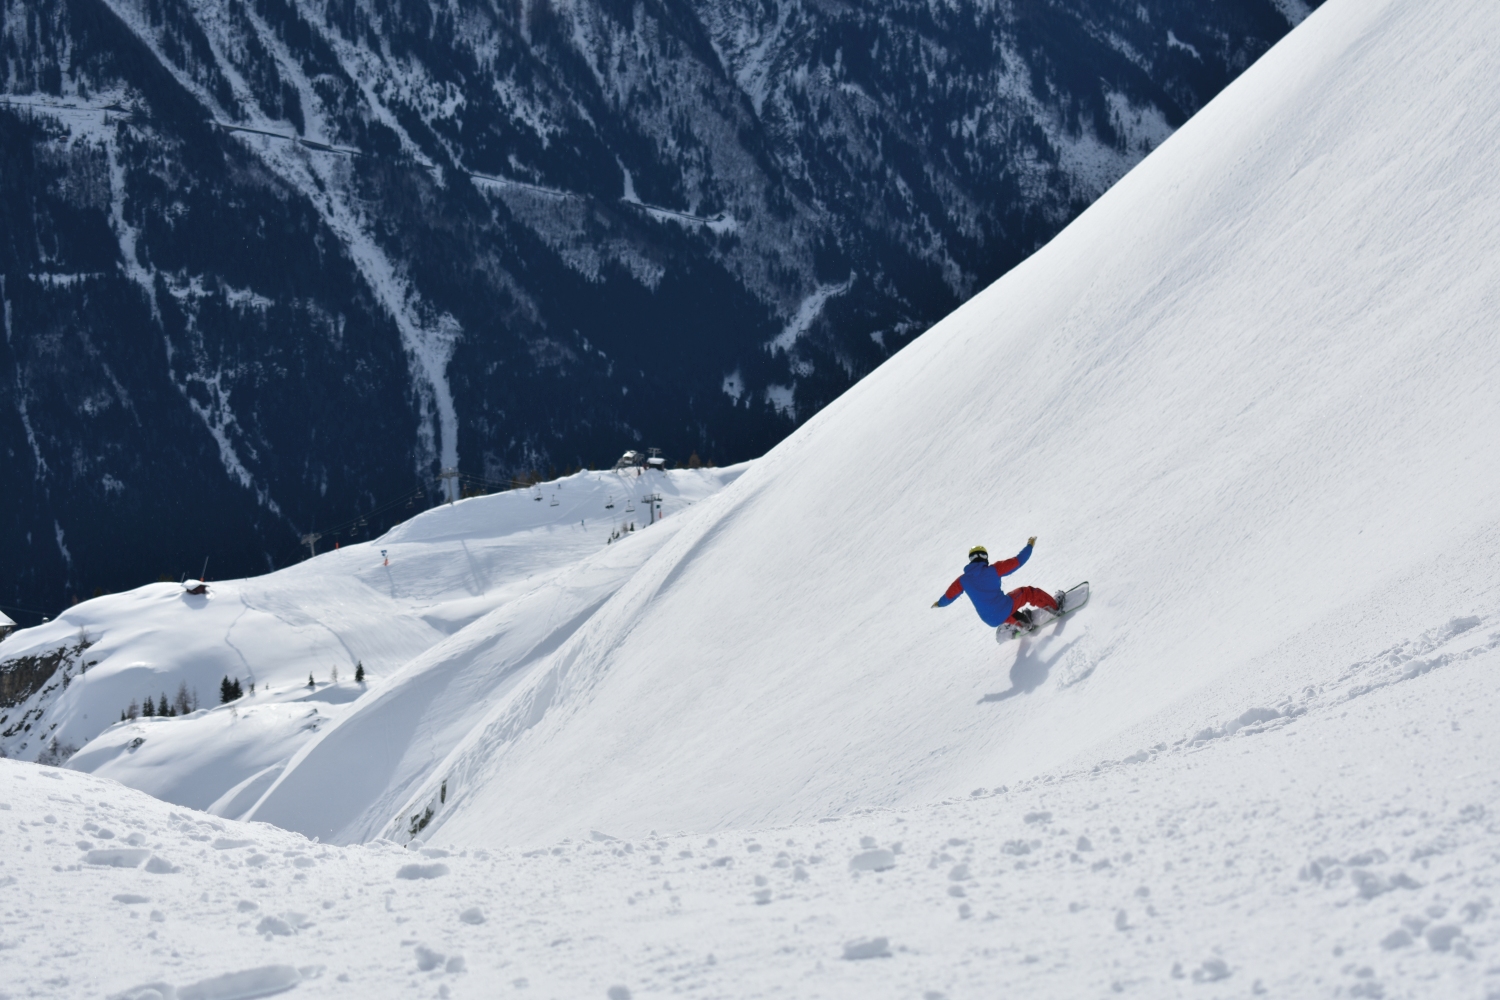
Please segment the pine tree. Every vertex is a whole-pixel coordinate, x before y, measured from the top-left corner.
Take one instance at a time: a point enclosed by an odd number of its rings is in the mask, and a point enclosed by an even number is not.
[[[233,700],[239,700],[243,695],[243,691],[240,680],[236,677],[231,683],[231,692]]]
[[[361,661],[357,663],[355,677],[356,683],[363,683],[365,678],[365,672]]]
[[[221,698],[221,704],[227,703],[233,700],[235,696],[233,687],[227,675],[222,679],[220,688]]]
[[[149,696],[143,702],[141,712],[142,717],[150,718],[155,715],[154,705]]]
[[[307,686],[310,688],[315,688],[315,682],[312,673],[310,672]]]
[[[132,699],[125,712],[125,717],[129,720],[134,720],[140,715],[140,709],[136,700]]]
[[[190,694],[186,682],[181,680],[172,704],[173,714],[178,715],[186,715],[194,710],[194,698]]]
[[[160,696],[157,712],[157,716],[169,716],[175,713],[170,712],[170,707],[164,691]]]

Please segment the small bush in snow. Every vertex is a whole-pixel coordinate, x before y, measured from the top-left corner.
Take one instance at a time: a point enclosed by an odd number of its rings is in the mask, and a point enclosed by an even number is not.
[[[40,753],[37,760],[38,764],[57,767],[65,763],[72,755],[76,753],[78,748],[71,744],[61,743],[55,736],[51,741]]]

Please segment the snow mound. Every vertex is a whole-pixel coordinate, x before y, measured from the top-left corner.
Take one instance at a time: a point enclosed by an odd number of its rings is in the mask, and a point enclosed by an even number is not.
[[[1386,0],[1329,3],[1046,247],[902,352],[706,503],[590,620],[494,705],[390,821],[385,835],[453,844],[546,841],[602,828],[617,836],[799,821],[871,807],[900,807],[1026,778],[1068,762],[1108,760],[1278,701],[1435,624],[1495,607],[1500,574],[1499,341],[1492,328],[1500,279],[1500,184],[1491,166],[1500,120],[1500,7],[1472,2],[1442,6]],[[1008,582],[1056,588],[1091,579],[1093,603],[1068,622],[1000,651],[966,605],[930,610],[976,541],[1005,558],[1038,534],[1036,556]]]

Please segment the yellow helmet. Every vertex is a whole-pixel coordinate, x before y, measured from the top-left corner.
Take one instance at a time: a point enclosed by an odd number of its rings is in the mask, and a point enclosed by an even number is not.
[[[987,549],[981,545],[977,545],[970,549],[968,554],[971,562],[976,558],[981,558],[987,561],[988,556]]]

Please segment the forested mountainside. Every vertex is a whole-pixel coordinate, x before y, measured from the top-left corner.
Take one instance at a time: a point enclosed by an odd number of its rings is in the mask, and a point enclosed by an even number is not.
[[[955,306],[1041,245],[1317,5],[1296,0],[1048,0],[850,3],[791,0],[525,0],[2,0],[0,13],[0,287],[4,334],[1,380],[0,604],[51,610],[72,598],[184,573],[257,573],[307,554],[298,539],[423,486],[415,506],[434,502],[443,466],[490,480],[610,461],[628,446],[660,446],[674,462],[694,454],[723,463],[759,454]],[[401,504],[338,537],[366,537],[412,508]]]

